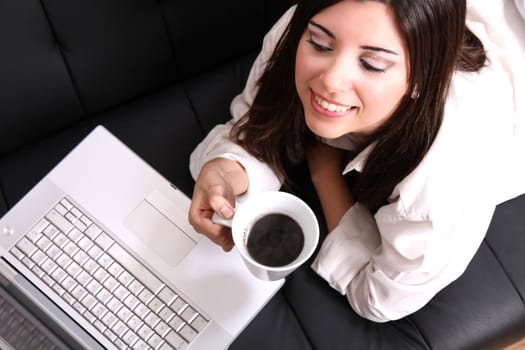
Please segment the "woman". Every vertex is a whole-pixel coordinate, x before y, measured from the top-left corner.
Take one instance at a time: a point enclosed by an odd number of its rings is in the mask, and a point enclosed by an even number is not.
[[[311,267],[334,288],[347,297],[352,308],[363,317],[378,322],[399,319],[421,308],[440,290],[461,275],[481,243],[497,203],[524,192],[523,182],[508,175],[503,189],[500,173],[510,168],[515,155],[509,150],[524,150],[516,146],[516,115],[513,85],[497,60],[488,57],[482,42],[466,25],[466,1],[446,0],[403,1],[301,1],[283,16],[266,36],[262,50],[253,66],[245,89],[232,103],[232,121],[213,129],[192,154],[190,167],[196,183],[189,215],[190,224],[228,251],[233,247],[230,232],[210,220],[214,211],[227,218],[233,214],[235,199],[265,190],[280,189],[293,165],[306,157],[312,180],[322,206],[329,232]]]

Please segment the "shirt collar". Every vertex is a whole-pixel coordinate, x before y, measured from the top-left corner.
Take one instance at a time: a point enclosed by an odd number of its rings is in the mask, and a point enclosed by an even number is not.
[[[367,159],[375,144],[375,142],[368,146],[355,156],[346,166],[343,171],[343,175],[345,175],[353,170],[357,171],[358,172],[362,172],[363,169]]]

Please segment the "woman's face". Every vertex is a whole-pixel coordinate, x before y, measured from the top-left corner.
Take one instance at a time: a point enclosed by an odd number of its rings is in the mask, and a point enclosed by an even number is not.
[[[362,1],[344,0],[321,11],[311,19],[299,43],[296,55],[295,78],[296,88],[304,109],[306,123],[314,134],[327,138],[334,138],[350,133],[364,137],[372,133],[392,114],[408,87],[408,65],[407,50],[395,24],[394,18],[388,6],[375,1]]]

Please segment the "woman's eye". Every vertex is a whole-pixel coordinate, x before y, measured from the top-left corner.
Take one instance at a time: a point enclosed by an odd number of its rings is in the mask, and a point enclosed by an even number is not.
[[[309,31],[307,42],[311,44],[315,50],[319,51],[320,52],[326,52],[333,51],[333,49],[326,45],[321,43],[315,39],[314,33],[310,32]]]
[[[382,73],[386,71],[386,68],[380,67],[371,63],[367,60],[363,58],[361,58],[360,61],[363,67],[367,70],[373,72],[377,72]]]

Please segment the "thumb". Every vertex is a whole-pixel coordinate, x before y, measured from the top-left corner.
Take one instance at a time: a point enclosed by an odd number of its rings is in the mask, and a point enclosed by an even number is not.
[[[219,210],[219,215],[226,219],[230,219],[233,216],[234,212],[233,208],[231,207],[229,203],[224,204]]]

